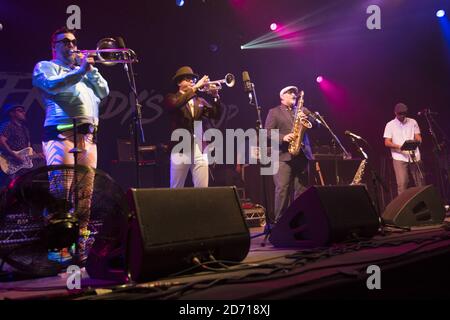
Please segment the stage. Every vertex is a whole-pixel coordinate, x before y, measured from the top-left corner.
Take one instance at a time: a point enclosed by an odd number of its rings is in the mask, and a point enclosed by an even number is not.
[[[65,272],[53,277],[4,282],[0,283],[0,298],[7,300],[27,300],[32,299],[49,300],[134,300],[139,299],[154,300],[264,300],[309,299],[412,299],[449,298],[450,294],[447,289],[450,284],[450,230],[447,217],[445,225],[440,226],[415,228],[410,231],[389,228],[385,230],[385,234],[378,234],[374,238],[337,244],[329,247],[304,250],[293,248],[275,248],[268,242],[263,247],[264,236],[252,238],[250,251],[242,263],[223,265],[205,265],[209,270],[199,268],[193,273],[157,279],[156,281],[118,286],[104,280],[91,279],[83,268],[82,270],[81,289],[68,290],[66,285],[68,276]],[[263,227],[250,228],[252,236],[260,234]]]

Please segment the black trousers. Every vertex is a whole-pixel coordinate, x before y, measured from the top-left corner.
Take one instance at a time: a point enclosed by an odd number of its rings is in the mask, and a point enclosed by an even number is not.
[[[303,153],[289,161],[279,161],[279,170],[274,176],[275,192],[274,209],[275,223],[277,222],[288,207],[291,201],[295,199],[307,188],[305,186],[307,179],[308,161]],[[292,199],[292,192],[294,193],[294,197]]]

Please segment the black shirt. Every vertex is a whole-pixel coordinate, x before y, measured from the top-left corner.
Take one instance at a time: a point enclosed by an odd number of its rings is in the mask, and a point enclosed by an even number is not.
[[[7,140],[8,147],[14,151],[18,151],[22,149],[30,146],[30,138],[28,129],[23,125],[11,121],[7,121],[0,124],[0,136],[4,136]]]

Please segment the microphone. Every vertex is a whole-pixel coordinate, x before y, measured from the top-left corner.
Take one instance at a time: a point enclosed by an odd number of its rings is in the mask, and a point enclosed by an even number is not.
[[[247,71],[245,71],[242,73],[242,77],[244,86],[244,92],[248,94],[249,102],[251,104],[252,104],[253,98],[253,91],[254,87],[252,81],[251,83],[249,75]]]
[[[318,112],[312,112],[308,109],[305,107],[303,107],[303,111],[306,116],[309,116],[314,119],[317,123],[322,124],[322,122],[318,117]]]
[[[250,80],[249,73],[246,71],[245,70],[242,74],[242,77],[244,85],[244,91],[247,93],[251,93],[253,90],[253,86]]]
[[[344,133],[344,134],[356,139],[359,140],[365,141],[362,137],[351,132],[347,130]]]
[[[431,109],[424,109],[420,111],[416,114],[419,116],[426,115],[438,115],[438,113],[430,110]]]
[[[303,113],[307,116],[311,115],[313,118],[314,116],[313,114],[308,108],[304,107],[302,109]]]

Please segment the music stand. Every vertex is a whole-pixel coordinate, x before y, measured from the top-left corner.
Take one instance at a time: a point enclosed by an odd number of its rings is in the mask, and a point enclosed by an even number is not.
[[[420,142],[416,140],[406,140],[401,147],[400,150],[404,151],[408,151],[410,156],[409,158],[411,161],[411,162],[415,164],[417,168],[421,178],[423,179],[423,175],[419,165],[417,161],[416,162],[415,151],[420,144]]]

